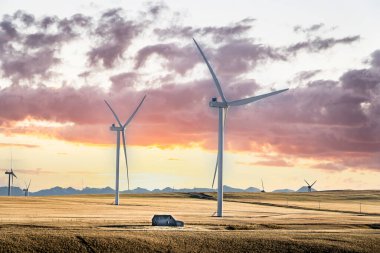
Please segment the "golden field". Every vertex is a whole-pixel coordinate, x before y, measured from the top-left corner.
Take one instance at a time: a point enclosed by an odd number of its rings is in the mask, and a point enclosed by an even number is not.
[[[112,205],[113,195],[87,195],[36,197],[0,197],[0,252],[332,252],[380,252],[380,191],[332,191],[328,192],[298,193],[225,193],[224,218],[213,217],[217,202],[213,199],[205,199],[201,197],[215,197],[215,193],[200,194],[182,193],[152,194],[137,195],[131,194],[121,195],[121,206]],[[153,214],[171,214],[177,219],[185,222],[185,228],[156,227],[150,226]]]

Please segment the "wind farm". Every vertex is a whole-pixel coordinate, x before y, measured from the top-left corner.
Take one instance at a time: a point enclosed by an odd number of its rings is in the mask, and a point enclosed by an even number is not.
[[[380,252],[380,102],[380,36],[374,30],[380,23],[376,10],[380,10],[380,4],[370,0],[344,2],[344,8],[336,1],[242,1],[210,0],[201,3],[168,0],[158,1],[74,1],[20,0],[2,2],[0,10],[0,172],[0,252],[335,252]]]

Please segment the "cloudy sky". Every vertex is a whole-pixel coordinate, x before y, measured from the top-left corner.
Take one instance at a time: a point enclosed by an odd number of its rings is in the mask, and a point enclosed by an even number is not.
[[[0,6],[0,168],[4,171],[10,168],[10,158],[13,153],[13,168],[18,177],[14,184],[20,186],[32,178],[31,191],[58,185],[64,187],[114,187],[115,135],[108,127],[115,121],[102,100],[107,99],[124,122],[146,93],[146,101],[126,131],[129,157],[131,188],[196,187],[210,187],[216,159],[217,135],[217,110],[208,107],[209,99],[218,93],[191,37],[196,38],[216,71],[227,99],[237,99],[285,88],[290,91],[247,106],[230,109],[226,127],[225,184],[236,187],[259,186],[262,178],[268,190],[283,188],[297,189],[304,185],[303,179],[318,180],[315,189],[380,189],[380,36],[376,29],[380,24],[377,12],[380,8],[379,1],[260,1],[177,1],[92,1],[2,0]],[[121,166],[121,189],[127,189],[125,166]],[[4,174],[0,179],[0,185],[6,185],[7,179]]]

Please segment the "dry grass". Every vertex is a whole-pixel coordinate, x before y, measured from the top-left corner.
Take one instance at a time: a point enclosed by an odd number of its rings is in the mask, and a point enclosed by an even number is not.
[[[214,200],[197,199],[187,194],[174,193],[166,194],[122,195],[120,206],[112,206],[113,195],[93,195],[50,197],[16,197],[12,198],[0,197],[0,252],[183,252],[349,252],[380,252],[380,200],[380,192],[373,191],[369,192],[327,192],[307,194],[290,193],[286,194],[259,193],[245,194],[225,194],[225,218],[210,217],[215,212],[216,204]],[[185,228],[162,228],[150,226],[152,215],[168,213],[185,222]],[[362,201],[375,206],[370,215],[360,215],[354,212],[343,212],[352,201]],[[310,203],[314,203],[318,198],[325,203],[332,203],[331,210],[325,211],[314,210]],[[289,203],[298,203],[289,208],[284,202],[287,198]]]

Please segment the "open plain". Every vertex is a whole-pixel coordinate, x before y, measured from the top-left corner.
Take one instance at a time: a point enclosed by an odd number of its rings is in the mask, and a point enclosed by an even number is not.
[[[39,197],[0,197],[0,252],[380,252],[380,191],[328,191],[308,193],[225,193],[224,218],[213,217],[216,208],[215,193],[176,193],[139,195],[135,194],[121,195],[120,206],[112,205],[113,195],[86,195]],[[151,227],[151,219],[154,214],[171,214],[177,219],[185,222],[185,228],[158,227]]]

